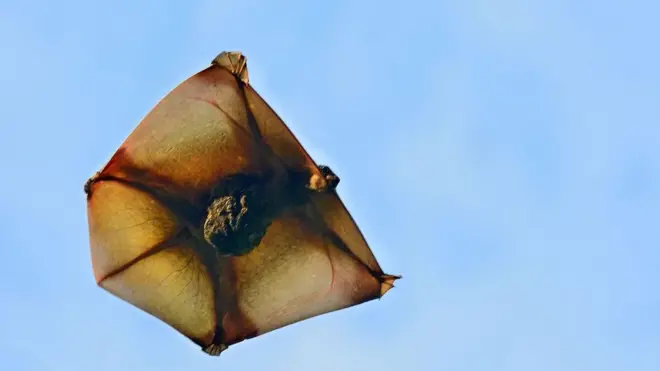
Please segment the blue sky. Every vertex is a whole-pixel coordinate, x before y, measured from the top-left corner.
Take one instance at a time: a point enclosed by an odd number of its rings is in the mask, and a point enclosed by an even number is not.
[[[660,370],[660,75],[659,2],[481,0],[445,2],[334,1],[210,1],[162,2],[0,1],[0,170],[0,262],[0,368],[13,371],[34,370],[421,370],[601,371],[618,370]],[[97,288],[91,272],[83,182],[104,164],[142,117],[174,86],[206,65],[221,50],[241,50],[248,56],[252,85],[274,106],[319,163],[327,163],[343,178],[339,190],[366,235],[384,270],[405,276],[383,300],[312,319],[233,346],[218,359],[206,356],[193,344],[157,320]]]

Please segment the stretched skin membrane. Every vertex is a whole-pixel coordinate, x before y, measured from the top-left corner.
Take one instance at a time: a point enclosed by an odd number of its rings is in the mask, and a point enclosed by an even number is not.
[[[301,320],[382,297],[399,277],[384,273],[357,226],[335,191],[339,179],[329,168],[317,165],[278,116],[249,84],[245,56],[236,52],[222,52],[211,66],[186,80],[161,100],[128,137],[106,165],[86,183],[92,266],[97,283],[107,291],[160,319],[202,347],[207,354],[218,355],[230,345]]]

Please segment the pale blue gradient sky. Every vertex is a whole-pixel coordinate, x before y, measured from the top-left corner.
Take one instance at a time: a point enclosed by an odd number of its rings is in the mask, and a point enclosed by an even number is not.
[[[179,2],[141,1],[0,1],[0,262],[0,370],[367,370],[660,371],[660,57],[657,1],[548,1],[484,0],[441,2],[334,1],[193,1]],[[406,276],[384,299],[296,324],[230,348],[219,358],[208,357],[167,326],[96,287],[90,268],[83,182],[104,163],[143,116],[176,84],[206,66],[219,51],[241,50],[248,56],[252,84],[279,112],[318,161],[329,164],[342,178],[340,192],[364,231],[385,271]]]

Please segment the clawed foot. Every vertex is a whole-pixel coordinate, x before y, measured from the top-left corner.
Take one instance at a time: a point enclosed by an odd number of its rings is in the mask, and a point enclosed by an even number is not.
[[[212,344],[202,349],[204,352],[212,356],[219,356],[222,352],[228,348],[226,345],[222,344]]]
[[[247,65],[247,58],[240,52],[232,52],[224,51],[217,56],[212,62],[212,64],[225,68],[242,81],[247,85],[249,81]]]

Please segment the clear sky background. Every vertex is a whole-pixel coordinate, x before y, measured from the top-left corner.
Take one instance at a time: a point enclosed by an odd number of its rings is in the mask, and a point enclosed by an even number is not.
[[[16,1],[0,0],[0,369],[10,371],[39,370],[363,370],[660,371],[660,85],[660,3],[656,1],[372,1]],[[107,161],[135,125],[170,89],[205,66],[222,50],[241,50],[248,56],[252,84],[277,110],[318,162],[329,164],[342,178],[339,190],[386,271],[405,276],[382,300],[312,319],[233,346],[219,358],[209,357],[166,325],[96,287],[91,271],[83,182]]]

